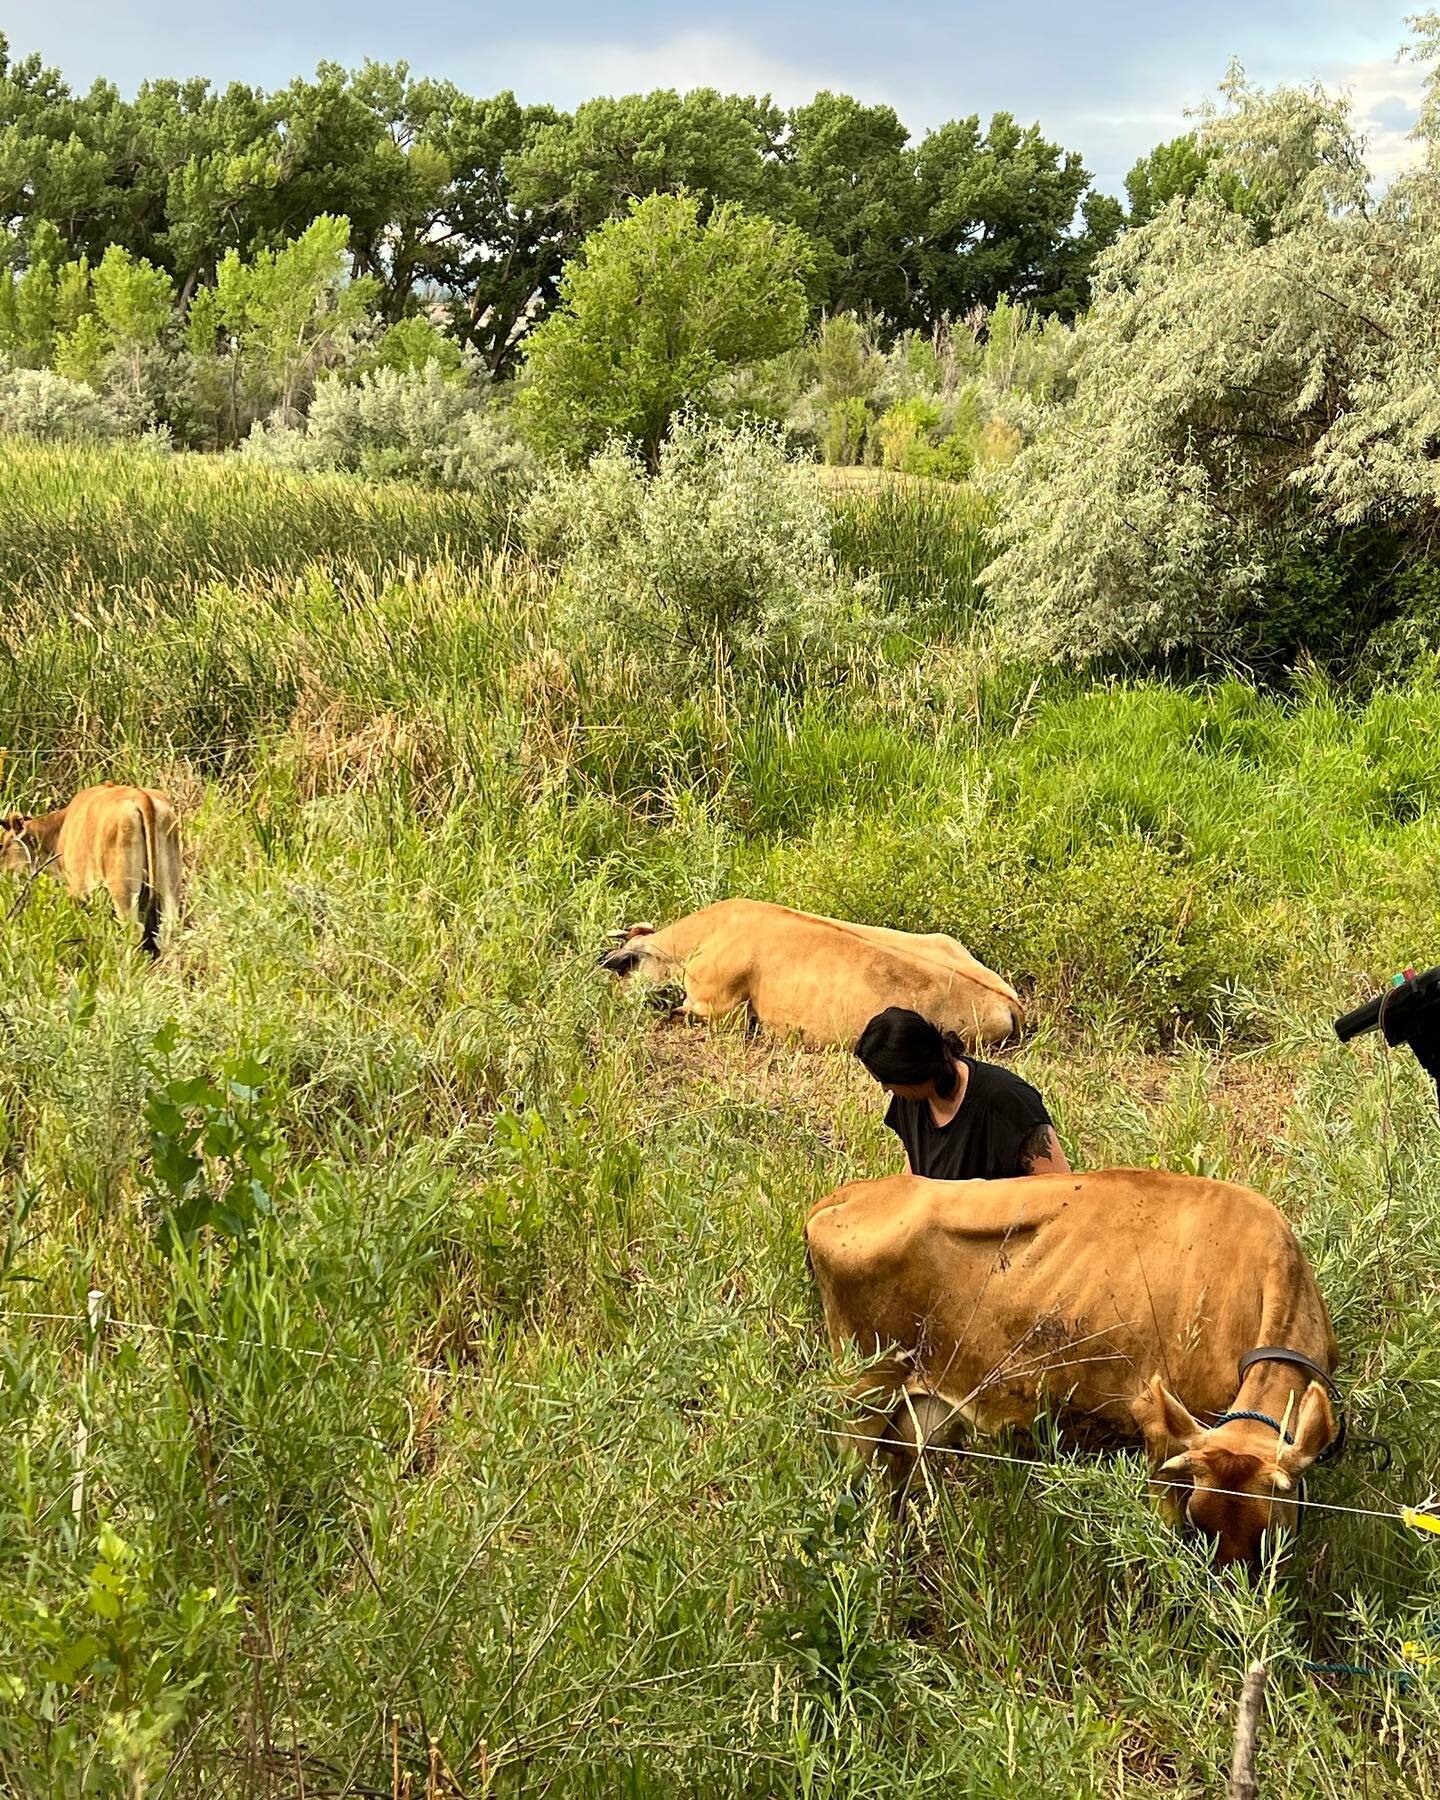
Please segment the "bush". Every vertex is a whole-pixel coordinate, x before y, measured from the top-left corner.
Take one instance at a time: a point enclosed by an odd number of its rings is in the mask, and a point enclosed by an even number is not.
[[[860,464],[869,421],[868,410],[863,399],[858,396],[831,402],[827,412],[823,445],[824,462],[831,465],[846,466]]]
[[[377,478],[408,478],[473,490],[522,482],[531,468],[531,456],[488,406],[484,395],[451,380],[440,363],[432,360],[420,368],[381,367],[352,383],[333,377],[321,383],[303,426],[290,426],[277,419],[255,427],[244,445],[245,454],[285,468],[343,470]]]
[[[437,364],[447,379],[453,382],[464,382],[467,372],[466,354],[455,340],[426,318],[416,316],[403,319],[389,326],[374,347],[357,367],[361,373],[383,368],[401,371],[422,371],[431,363]]]
[[[943,415],[939,401],[916,394],[892,406],[876,423],[875,434],[879,442],[882,465],[888,469],[909,473],[923,473],[921,465],[928,456],[932,435],[940,431]]]
[[[114,413],[90,387],[47,370],[21,369],[0,373],[0,430],[50,442],[98,441],[116,437],[121,427]]]
[[[831,545],[829,509],[812,472],[788,456],[777,434],[760,427],[730,428],[689,415],[662,447],[657,475],[648,480],[638,455],[613,443],[580,473],[553,473],[530,501],[523,526],[534,547],[559,562],[582,634],[645,656],[648,669],[682,683],[729,665],[798,680],[830,664],[877,629],[872,587],[861,578],[838,574]]]
[[[1049,857],[1033,829],[1002,835],[990,809],[979,815],[880,819],[869,811],[819,817],[807,841],[769,850],[755,877],[760,891],[835,917],[880,920],[903,929],[951,931],[992,967],[1041,996],[1040,1015],[1053,1018],[1063,1009],[1096,1034],[1114,1025],[1150,1042],[1165,1041],[1183,1021],[1212,1025],[1228,985],[1254,983],[1264,963],[1265,946],[1233,905],[1217,872],[1180,851],[1170,852],[1130,832],[1104,836],[1061,859]]]

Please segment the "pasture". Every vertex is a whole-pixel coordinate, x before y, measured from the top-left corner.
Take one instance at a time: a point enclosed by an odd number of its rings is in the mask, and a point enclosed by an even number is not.
[[[558,628],[550,572],[479,498],[121,450],[47,450],[0,446],[0,685],[5,809],[37,810],[100,778],[166,787],[185,823],[189,920],[174,953],[150,969],[99,904],[79,909],[53,884],[8,889],[0,964],[0,1787],[17,1795],[926,1795],[1198,1795],[1216,1792],[1246,1663],[1271,1664],[1261,1764],[1268,1793],[1440,1795],[1440,1549],[1392,1516],[1440,1484],[1440,1131],[1433,1092],[1410,1057],[1335,1042],[1329,1020],[1396,967],[1435,959],[1440,698],[1430,680],[1344,699],[1315,677],[1284,698],[1235,679],[1189,688],[1118,677],[1103,685],[998,655],[974,592],[979,522],[936,486],[856,484],[834,494],[839,554],[927,617],[852,651],[844,678],[782,692],[729,677],[657,706],[642,655],[594,651]],[[838,1181],[899,1166],[877,1092],[847,1057],[664,1023],[594,967],[606,931],[739,892],[907,929],[951,931],[1032,997],[1033,1028],[1013,1064],[1044,1091],[1075,1166],[1156,1165],[1253,1183],[1293,1220],[1332,1308],[1353,1424],[1393,1443],[1388,1471],[1355,1454],[1311,1485],[1318,1509],[1280,1571],[1220,1579],[1149,1510],[1139,1455],[1098,1461],[1023,1442],[980,1445],[1010,1460],[956,1459],[904,1525],[838,1461],[836,1383],[800,1238],[806,1208]]]

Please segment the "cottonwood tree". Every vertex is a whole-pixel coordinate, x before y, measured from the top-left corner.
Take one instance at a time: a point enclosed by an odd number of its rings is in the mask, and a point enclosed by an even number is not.
[[[1071,227],[1087,179],[1076,157],[1000,113],[986,129],[966,118],[912,146],[894,112],[829,93],[787,113],[762,97],[665,90],[586,102],[572,114],[518,104],[511,93],[475,99],[448,82],[415,79],[403,62],[345,71],[332,62],[276,91],[196,79],[146,81],[131,101],[103,82],[78,95],[36,57],[13,59],[0,36],[0,218],[9,266],[26,268],[45,229],[60,237],[51,268],[84,255],[94,267],[112,242],[171,274],[182,312],[232,250],[245,260],[278,249],[320,215],[349,218],[352,273],[376,280],[379,313],[392,324],[423,299],[449,304],[454,332],[499,376],[513,371],[525,334],[555,306],[560,272],[588,233],[641,197],[687,189],[708,209],[730,201],[806,231],[812,242],[811,308],[866,310],[895,332],[1013,293],[1067,314],[1084,297],[1090,264],[1114,217],[1093,193],[1083,229]]]
[[[169,274],[113,244],[106,252],[91,279],[94,313],[115,367],[115,372],[124,385],[124,399],[137,413],[145,407],[144,374],[146,353],[154,349],[172,316],[174,293]]]
[[[375,282],[346,280],[349,221],[326,215],[315,220],[304,233],[279,251],[262,251],[248,263],[232,250],[217,269],[215,320],[228,339],[235,365],[234,408],[237,414],[242,386],[247,404],[258,413],[273,405],[282,424],[294,422],[322,370],[340,360],[369,322],[377,296]],[[231,436],[240,435],[240,417],[231,417]]]
[[[528,337],[525,354],[526,383],[519,402],[526,426],[537,447],[578,460],[614,436],[637,445],[653,468],[673,416],[688,403],[701,403],[723,371],[774,356],[800,342],[809,312],[803,278],[810,254],[801,233],[726,203],[703,219],[697,196],[655,194],[593,233],[561,279],[559,309]]]
[[[787,216],[806,230],[815,245],[812,289],[818,302],[831,312],[871,312],[897,322],[910,317],[917,299],[906,251],[920,230],[920,195],[906,147],[909,133],[890,106],[866,106],[847,95],[826,92],[791,112],[787,145],[789,193]]]
[[[623,214],[630,202],[657,193],[691,192],[704,205],[729,200],[755,211],[778,211],[784,179],[778,157],[787,117],[767,100],[723,95],[708,87],[681,94],[671,90],[590,101],[539,129],[511,163],[509,172],[516,201],[544,212],[574,245],[612,217]]]

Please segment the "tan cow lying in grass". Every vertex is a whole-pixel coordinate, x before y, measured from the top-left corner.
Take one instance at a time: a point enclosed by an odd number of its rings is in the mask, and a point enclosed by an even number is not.
[[[1297,1482],[1337,1435],[1327,1388],[1311,1375],[1334,1371],[1338,1348],[1305,1254],[1272,1203],[1248,1189],[1191,1176],[1125,1169],[1001,1181],[945,1183],[905,1175],[844,1185],[810,1212],[805,1233],[834,1352],[849,1344],[884,1359],[861,1377],[853,1393],[868,1398],[852,1444],[867,1458],[880,1446],[908,1481],[919,1448],[951,1438],[963,1423],[983,1432],[1031,1426],[1039,1412],[1094,1422],[1144,1444],[1163,1512],[1214,1539],[1218,1561],[1256,1560],[1264,1530],[1294,1525]],[[1309,1368],[1268,1356],[1239,1373],[1240,1358],[1259,1347],[1295,1352]]]
[[[979,963],[957,940],[940,934],[921,935],[843,922],[745,898],[717,902],[658,931],[649,925],[630,926],[620,947],[601,957],[602,966],[623,977],[636,972],[658,982],[684,985],[683,1011],[706,1020],[745,1013],[773,1031],[798,1033],[813,1044],[852,1047],[869,1020],[889,1005],[913,1008],[940,1028],[957,1032],[970,1047],[1003,1040],[1023,1027],[1024,1013],[1018,995],[1003,979]]]
[[[11,815],[0,821],[0,865],[11,871],[30,874],[49,873],[64,881],[70,893],[82,899],[103,885],[108,890],[118,919],[139,923],[143,947],[153,956],[159,953],[161,934],[179,920],[181,856],[178,824],[168,796],[157,790],[107,784],[82,790],[63,808],[40,816]]]

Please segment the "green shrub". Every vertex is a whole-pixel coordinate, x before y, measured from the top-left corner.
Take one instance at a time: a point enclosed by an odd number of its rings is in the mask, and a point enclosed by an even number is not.
[[[456,382],[441,363],[431,360],[420,367],[382,366],[351,381],[331,377],[320,383],[304,424],[295,427],[278,420],[255,426],[244,446],[246,455],[284,468],[345,470],[376,478],[412,479],[472,490],[523,484],[532,468],[532,458],[483,394]]]
[[[942,428],[943,412],[939,401],[918,395],[896,403],[875,422],[874,432],[880,446],[882,466],[891,470],[915,474],[925,473],[931,450],[932,436]]]
[[[909,460],[912,472],[954,482],[967,480],[975,468],[975,458],[971,434],[963,430],[953,430],[923,452],[917,447]]]
[[[1232,908],[1214,869],[1130,834],[1106,834],[1074,855],[1053,859],[1046,853],[1041,819],[1001,827],[999,808],[947,815],[925,804],[911,818],[882,820],[869,811],[817,819],[807,842],[770,856],[758,880],[772,897],[835,916],[880,921],[908,930],[943,930],[957,936],[988,964],[1039,997],[1036,1011],[1049,1019],[1066,1012],[1090,1031],[1118,1030],[1143,1042],[1167,1041],[1184,1024],[1213,1028],[1230,988],[1253,986],[1266,964],[1242,909]]]
[[[46,370],[20,369],[0,372],[0,430],[49,443],[100,441],[117,436],[121,426],[115,414],[89,386]]]
[[[562,570],[578,640],[593,650],[605,643],[640,659],[651,678],[671,688],[712,678],[727,666],[797,682],[823,673],[875,633],[877,621],[868,584],[838,572],[831,547],[828,507],[810,469],[789,457],[777,435],[757,427],[728,428],[693,416],[682,419],[662,448],[658,472],[649,479],[638,456],[612,444],[579,473],[553,472],[536,492],[523,519],[526,539]]]
[[[386,328],[376,344],[359,361],[357,368],[360,373],[383,368],[403,372],[424,370],[432,363],[437,364],[449,381],[464,382],[467,373],[465,353],[455,339],[424,317],[415,316],[400,320]]]
[[[868,410],[863,399],[854,397],[832,402],[827,411],[822,451],[826,464],[842,466],[861,463],[869,420]]]

